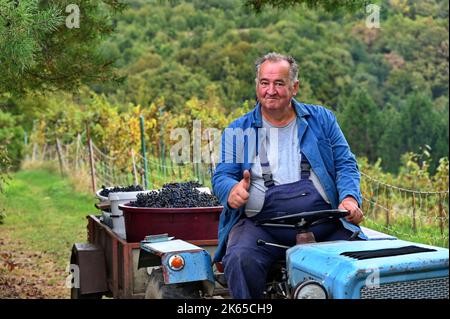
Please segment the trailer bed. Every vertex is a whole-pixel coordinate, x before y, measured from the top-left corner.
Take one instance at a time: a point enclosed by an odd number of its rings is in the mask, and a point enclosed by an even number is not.
[[[106,267],[107,286],[108,290],[106,296],[114,298],[131,299],[137,299],[144,298],[148,277],[146,268],[137,269],[140,247],[140,242],[128,242],[115,233],[112,229],[100,221],[99,216],[93,215],[88,215],[87,235],[88,243],[101,247],[104,251]],[[206,249],[212,257],[219,241],[216,240],[189,240],[188,242]]]

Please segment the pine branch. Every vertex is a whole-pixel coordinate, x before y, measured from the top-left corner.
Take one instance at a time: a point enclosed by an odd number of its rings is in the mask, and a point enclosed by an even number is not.
[[[69,30],[63,27],[65,17],[63,9],[67,1],[59,0],[51,1],[27,0],[18,1],[0,0],[0,75],[0,92],[20,93],[30,89],[49,89],[53,87],[61,89],[69,89],[77,86],[82,82],[111,79],[115,77],[111,71],[113,62],[105,62],[98,52],[98,45],[104,37],[110,35],[114,28],[107,23],[113,15],[125,8],[126,4],[117,0],[94,0],[83,2],[82,7],[83,23],[81,28]],[[77,66],[72,64],[76,61]]]

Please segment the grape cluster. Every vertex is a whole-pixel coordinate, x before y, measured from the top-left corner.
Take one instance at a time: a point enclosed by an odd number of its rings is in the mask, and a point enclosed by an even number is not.
[[[190,189],[204,186],[196,181],[187,181],[189,182],[175,183],[167,183],[163,185],[163,190],[164,188],[179,189]]]
[[[130,206],[137,207],[164,208],[181,208],[204,207],[212,207],[221,205],[216,197],[207,193],[201,192],[194,188],[203,186],[202,185],[191,181],[190,182],[178,183],[172,183],[164,184],[162,189],[155,191],[151,191],[147,193],[139,193],[136,197],[136,201],[131,201]]]
[[[143,188],[139,185],[132,185],[124,187],[118,186],[107,188],[103,185],[102,184],[102,189],[99,194],[102,196],[107,197],[109,193],[124,192],[132,192],[143,191]]]

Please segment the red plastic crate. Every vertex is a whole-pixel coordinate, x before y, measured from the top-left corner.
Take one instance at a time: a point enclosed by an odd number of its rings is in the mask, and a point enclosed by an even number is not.
[[[209,240],[218,238],[218,227],[219,217],[223,208],[222,206],[212,207],[180,208],[154,208],[136,207],[128,206],[129,203],[118,206],[123,212],[125,222],[126,236],[128,242],[140,242],[145,236],[166,233],[179,239],[188,240]]]

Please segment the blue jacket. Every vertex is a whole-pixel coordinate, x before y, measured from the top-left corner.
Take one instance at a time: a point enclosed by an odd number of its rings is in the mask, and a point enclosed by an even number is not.
[[[351,152],[348,144],[332,112],[321,106],[300,103],[293,99],[292,101],[297,115],[298,135],[301,151],[308,159],[314,171],[324,188],[333,208],[337,208],[339,204],[345,197],[350,196],[354,197],[361,207],[362,199],[360,191],[360,175],[355,157]],[[230,191],[243,177],[243,170],[250,170],[252,165],[248,159],[253,155],[249,154],[253,149],[257,155],[258,150],[247,145],[248,139],[244,139],[242,154],[236,148],[236,137],[232,141],[231,155],[229,147],[226,155],[224,144],[231,143],[224,138],[226,134],[222,134],[221,155],[212,179],[213,193],[218,197],[224,208],[220,216],[218,235],[219,242],[214,259],[216,261],[220,261],[224,255],[229,232],[244,212],[244,207],[237,209],[230,208],[227,202]],[[229,129],[241,128],[241,130],[262,128],[262,116],[260,107],[258,103],[253,110],[231,123]],[[358,226],[352,224],[341,218],[344,227],[352,231],[360,230]],[[359,238],[367,239],[364,233],[360,232]],[[233,160],[229,161],[230,155]]]

